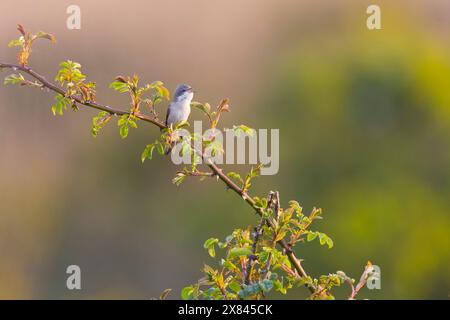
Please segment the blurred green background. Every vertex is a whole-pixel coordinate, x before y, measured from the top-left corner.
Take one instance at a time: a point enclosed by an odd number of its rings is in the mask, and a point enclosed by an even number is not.
[[[342,270],[357,279],[368,259],[381,267],[381,290],[364,289],[359,297],[374,299],[448,299],[450,289],[450,5],[449,1],[376,1],[382,9],[382,31],[369,31],[366,27],[366,8],[372,1],[243,0],[219,1],[77,1],[82,13],[81,30],[67,30],[65,10],[72,1],[5,1],[0,3],[0,61],[13,62],[17,51],[6,48],[9,40],[17,37],[16,24],[21,22],[27,29],[54,32],[59,42],[54,46],[44,42],[36,44],[30,63],[33,68],[53,80],[61,60],[70,59],[80,62],[89,79],[97,81],[99,102],[126,107],[126,99],[107,88],[115,75],[138,73],[144,81],[161,80],[172,90],[178,83],[187,82],[197,90],[196,100],[217,104],[221,98],[230,97],[232,112],[224,117],[222,126],[244,123],[254,128],[280,128],[280,170],[277,175],[258,178],[253,193],[260,194],[279,189],[283,203],[296,198],[306,210],[318,205],[324,209],[324,220],[314,227],[331,235],[336,245],[331,251],[315,243],[299,246],[297,252],[312,275]],[[203,241],[212,236],[223,238],[235,228],[254,224],[254,215],[240,199],[217,182],[189,180],[177,189],[170,181],[177,168],[160,157],[141,165],[139,157],[144,145],[152,141],[159,130],[142,124],[123,142],[113,122],[95,139],[90,137],[91,110],[65,114],[62,118],[51,116],[52,94],[31,89],[0,86],[0,298],[134,298],[145,299],[158,296],[166,287],[175,289],[170,298],[179,298],[179,289],[198,280],[203,262],[211,262],[202,248]],[[82,291],[66,290],[66,266],[78,264],[82,271]],[[288,298],[305,298],[308,292],[299,287]],[[194,110],[191,120],[202,116]],[[345,298],[345,289],[337,297]]]

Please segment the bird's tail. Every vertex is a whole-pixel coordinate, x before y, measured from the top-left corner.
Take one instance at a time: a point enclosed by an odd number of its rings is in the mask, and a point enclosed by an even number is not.
[[[165,150],[164,154],[166,155],[170,154],[175,144],[175,142],[171,142],[170,145],[171,146],[167,146],[166,144],[165,149]]]

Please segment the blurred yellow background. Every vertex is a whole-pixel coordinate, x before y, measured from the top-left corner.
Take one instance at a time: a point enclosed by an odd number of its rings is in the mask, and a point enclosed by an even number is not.
[[[307,211],[313,206],[323,207],[325,220],[314,227],[331,235],[336,245],[331,251],[314,242],[299,246],[297,253],[310,273],[317,275],[342,270],[357,279],[369,259],[381,268],[382,290],[363,290],[359,298],[382,299],[449,298],[450,290],[450,5],[449,1],[353,1],[259,0],[119,1],[76,1],[81,8],[81,30],[66,29],[66,9],[73,1],[2,1],[0,5],[0,62],[15,62],[16,50],[7,48],[8,41],[17,37],[17,22],[34,31],[43,30],[57,35],[58,44],[36,43],[29,64],[52,81],[60,61],[71,59],[80,63],[89,79],[97,82],[99,102],[125,108],[128,100],[107,88],[116,75],[138,73],[144,81],[162,80],[172,91],[178,83],[188,82],[198,91],[194,100],[216,104],[224,97],[230,97],[232,112],[223,118],[223,126],[244,123],[254,128],[280,128],[280,170],[277,176],[260,177],[252,193],[260,194],[279,189],[284,203],[296,198]],[[58,298],[156,298],[166,287],[175,289],[170,298],[178,298],[181,288],[198,280],[203,262],[211,262],[202,248],[203,241],[212,236],[223,238],[235,228],[254,224],[254,215],[242,201],[217,182],[188,180],[179,188],[169,182],[177,169],[160,156],[142,166],[139,157],[146,143],[153,141],[158,129],[142,124],[121,141],[116,124],[111,122],[95,140],[90,136],[92,109],[66,113],[62,118],[51,116],[52,94],[32,89],[0,86],[0,298]],[[375,3],[381,6],[382,30],[369,31],[366,27],[366,6]],[[82,291],[66,290],[66,266],[78,264],[82,271]],[[288,298],[305,298],[307,291],[299,287]],[[190,119],[200,119],[202,115],[194,110]],[[342,299],[347,292],[343,290],[336,295]]]

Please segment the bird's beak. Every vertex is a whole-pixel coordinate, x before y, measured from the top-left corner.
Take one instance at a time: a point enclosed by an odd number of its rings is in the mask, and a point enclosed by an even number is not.
[[[190,92],[195,93],[195,92],[191,86],[188,90]]]

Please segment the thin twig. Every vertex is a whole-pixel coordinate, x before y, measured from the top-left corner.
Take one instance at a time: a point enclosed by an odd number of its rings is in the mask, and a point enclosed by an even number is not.
[[[66,94],[65,90],[59,87],[48,81],[44,77],[37,73],[32,70],[31,68],[19,65],[12,64],[6,63],[0,63],[0,68],[9,68],[15,70],[19,70],[28,74],[37,80],[42,83],[42,85],[55,92],[65,96]],[[120,116],[125,114],[132,115],[132,113],[126,111],[115,109],[109,106],[100,104],[92,101],[84,101],[77,97],[70,97],[80,104],[96,109],[100,110],[105,111],[111,114]],[[167,128],[164,124],[160,122],[141,114],[134,115],[141,120],[152,123],[162,129]]]
[[[262,217],[259,224],[254,229],[252,235],[253,239],[252,240],[252,250],[251,248],[252,253],[250,256],[249,254],[244,280],[245,278],[244,282],[247,286],[250,282],[250,280],[252,269],[252,264],[253,262],[256,258],[256,252],[257,246],[260,236],[262,233],[262,228],[265,222],[265,218]]]

